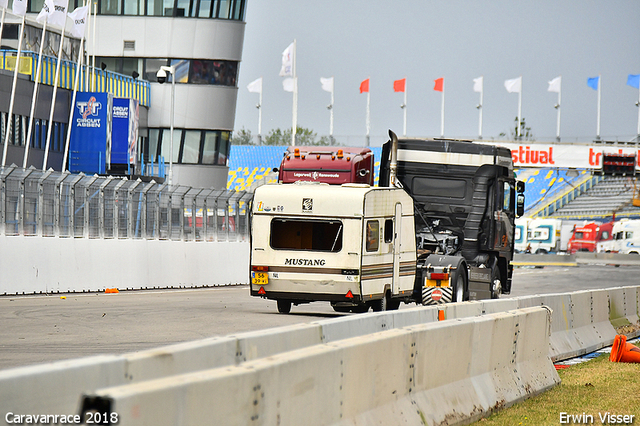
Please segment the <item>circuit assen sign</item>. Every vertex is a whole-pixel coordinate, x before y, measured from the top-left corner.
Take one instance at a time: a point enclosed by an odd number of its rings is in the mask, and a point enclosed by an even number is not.
[[[602,153],[615,154],[636,155],[636,169],[640,169],[640,149],[634,148],[622,148],[615,146],[581,145],[575,144],[525,144],[479,141],[505,147],[511,149],[514,167],[540,167],[592,169],[602,169]]]

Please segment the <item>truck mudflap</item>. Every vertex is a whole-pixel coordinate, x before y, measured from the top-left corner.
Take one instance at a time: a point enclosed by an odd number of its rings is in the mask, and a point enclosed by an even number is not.
[[[453,291],[452,287],[426,287],[426,286],[422,288],[422,301],[423,305],[436,305],[440,304],[449,303],[453,301]]]

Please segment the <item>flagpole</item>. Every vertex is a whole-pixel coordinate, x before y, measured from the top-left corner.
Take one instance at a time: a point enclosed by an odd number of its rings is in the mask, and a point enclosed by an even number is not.
[[[62,54],[67,17],[66,16],[67,5],[65,12],[65,17],[61,33],[61,37],[57,59],[54,80],[54,84],[49,119],[47,127],[47,134],[42,169],[44,171],[46,170],[52,130],[56,99],[58,86],[59,86],[59,78]]]
[[[560,87],[558,91],[558,99],[556,107],[557,109],[557,127],[556,140],[559,142],[561,140],[560,135],[561,112],[561,84]]]
[[[78,59],[78,68],[75,76],[74,83],[74,87],[72,96],[72,100],[70,106],[70,112],[69,116],[67,133],[66,137],[65,144],[63,159],[61,171],[64,172],[66,171],[66,165],[68,157],[68,153],[70,140],[70,136],[72,128],[73,120],[73,116],[75,105],[76,97],[78,89],[79,79],[80,74],[82,71],[82,67],[84,63],[84,44],[85,38],[83,33],[80,45],[80,49]],[[175,75],[171,77],[175,79]],[[170,159],[173,157],[171,155]]]
[[[293,44],[292,72],[293,84],[294,84],[293,91],[293,100],[292,123],[292,146],[296,145],[297,119],[297,108],[298,94],[296,66],[297,58],[296,59],[297,54],[296,49],[297,46],[296,39],[294,39]]]
[[[445,80],[443,77],[442,82],[442,86],[441,107],[441,136],[443,139],[444,135],[444,127],[445,97]]]
[[[403,136],[406,137],[407,119],[407,92],[406,75],[405,77],[404,98],[403,110],[404,114],[403,121]]]
[[[370,89],[368,86],[367,94],[366,115],[366,141],[365,139],[366,145],[364,146],[369,147],[370,145]],[[370,76],[367,79],[369,82],[370,85]]]
[[[83,79],[81,83],[81,90],[86,92],[89,91],[89,86],[88,84],[89,80],[88,71],[90,63],[90,58],[86,46],[83,53],[84,56],[86,53],[87,59],[86,57],[87,62],[86,66],[82,69],[83,75]],[[91,0],[87,0],[89,1],[84,3],[88,3],[89,7],[87,18],[87,26],[85,34],[88,36],[91,32],[92,19],[91,18],[91,10],[92,4]],[[83,55],[82,62],[84,64],[85,59]],[[88,39],[86,45],[88,47]]]
[[[0,45],[1,47],[1,43],[3,30],[5,20],[6,12],[6,8],[3,7],[2,12],[2,16],[0,19]]]
[[[484,87],[483,80],[483,76],[481,76],[482,80],[482,85],[480,93],[480,102],[478,106],[479,112],[479,139],[482,139],[482,134],[483,114],[483,85]]]
[[[601,104],[601,75],[599,75],[598,78],[597,102],[597,125],[596,134],[597,132],[596,139],[599,140],[600,138],[600,130],[601,108],[600,110]]]
[[[522,76],[520,76],[520,83],[519,98],[518,103],[517,134],[517,139],[520,140],[521,136],[521,123],[522,117],[521,113],[522,105]]]
[[[96,42],[96,38],[97,16],[97,2],[93,2],[94,9],[94,13],[92,33],[92,55],[91,78],[91,91],[95,91],[95,74],[96,70],[95,65],[95,54],[96,50],[95,46]]]
[[[20,62],[21,49],[22,45],[24,31],[25,19],[25,15],[23,15],[20,27],[20,31],[18,43],[17,56],[15,64],[14,74],[13,78],[9,109],[7,117],[7,123],[5,131],[5,136],[2,161],[2,168],[6,165],[7,150],[13,122],[13,111],[17,81]]]
[[[259,144],[262,144],[262,140],[261,136],[262,130],[262,110],[263,96],[262,91],[263,93],[262,84],[263,80],[261,75],[261,80],[259,97],[258,112],[259,110],[258,123],[258,140]]]
[[[26,169],[27,165],[28,157],[33,127],[34,119],[35,106],[37,98],[39,84],[40,80],[42,60],[43,48],[47,25],[47,16],[43,24],[41,41],[39,49],[37,66],[33,92],[32,96],[32,100],[29,118],[29,122],[23,158],[23,163],[22,167]]]
[[[331,78],[332,82],[331,93],[330,122],[330,138],[333,139],[334,118],[333,106],[334,104],[334,77],[332,76]]]

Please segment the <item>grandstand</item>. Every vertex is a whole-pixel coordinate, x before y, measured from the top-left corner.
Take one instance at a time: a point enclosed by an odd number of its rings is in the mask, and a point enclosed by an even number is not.
[[[636,185],[634,177],[613,176],[606,176],[601,179],[599,183],[595,185],[580,196],[560,208],[551,215],[554,217],[565,219],[597,219],[610,217],[615,213],[616,217],[629,217],[636,218],[640,217],[640,208],[633,206],[632,202],[637,193]]]

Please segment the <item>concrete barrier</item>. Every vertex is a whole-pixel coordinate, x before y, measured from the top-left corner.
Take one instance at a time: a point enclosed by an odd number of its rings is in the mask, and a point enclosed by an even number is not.
[[[560,381],[546,351],[549,336],[550,312],[544,308],[530,308],[522,310],[400,328],[309,347],[247,362],[237,366],[214,369],[122,386],[101,389],[84,399],[84,410],[100,407],[118,415],[119,423],[130,425],[272,424],[339,425],[373,424],[461,424],[485,416],[497,407],[506,406],[554,386]],[[480,352],[487,356],[471,356]]]
[[[135,239],[99,239],[43,237],[24,237],[0,235],[0,252],[4,254],[0,259],[0,295],[27,294],[39,294],[98,291],[117,286],[121,289],[192,288],[248,283],[249,242],[202,242]]]
[[[507,299],[465,302],[428,307],[417,307],[395,311],[356,315],[230,336],[211,338],[118,356],[94,357],[0,371],[0,412],[45,412],[53,408],[60,412],[76,412],[78,395],[108,386],[123,385],[204,370],[241,365],[246,362],[323,343],[333,343],[346,339],[419,324],[438,322],[438,311],[443,311],[445,319],[473,317],[520,308],[550,306],[553,310],[550,335],[547,351],[553,361],[565,359],[591,352],[611,344],[617,332],[613,324],[623,324],[629,336],[640,335],[638,320],[638,287],[625,287],[613,289],[585,291],[552,295],[538,295]],[[64,383],[65,392],[60,392],[60,383]],[[73,378],[61,382],[61,377]]]

